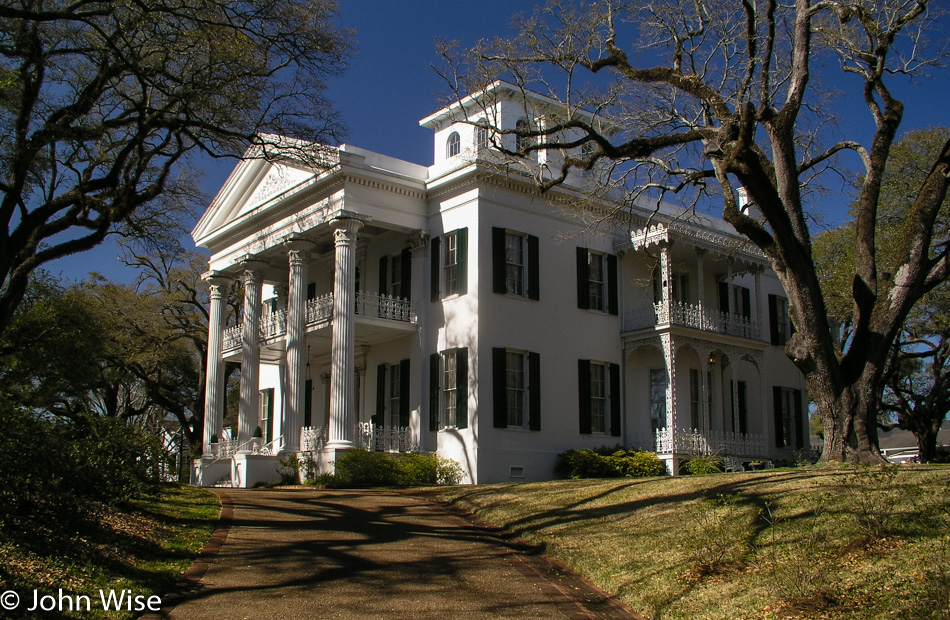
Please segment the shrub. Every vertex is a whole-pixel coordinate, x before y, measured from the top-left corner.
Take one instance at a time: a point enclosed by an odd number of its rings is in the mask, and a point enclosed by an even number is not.
[[[644,477],[661,476],[666,474],[666,465],[658,458],[656,454],[648,451],[636,450],[638,451],[624,451],[624,454],[619,456],[616,454],[609,458],[617,459],[618,467],[624,476],[629,477]]]
[[[584,449],[582,450],[569,450],[558,455],[555,464],[555,473],[561,477],[574,479],[587,478],[604,478],[656,476],[665,474],[665,466],[654,453],[642,451],[631,451],[619,449],[606,456],[595,450]]]
[[[459,464],[453,460],[440,457],[433,453],[391,454],[355,449],[346,452],[338,458],[335,464],[335,475],[330,479],[322,476],[319,483],[335,487],[412,486],[458,484],[462,476],[462,470]]]
[[[723,461],[722,457],[716,454],[694,456],[681,465],[681,473],[685,473],[691,475],[703,475],[723,472]]]

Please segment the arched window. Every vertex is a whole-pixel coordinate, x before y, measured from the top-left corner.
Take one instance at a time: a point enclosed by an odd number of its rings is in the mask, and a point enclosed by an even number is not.
[[[460,136],[458,132],[452,132],[449,136],[447,143],[447,157],[451,158],[460,154]]]
[[[478,124],[476,128],[476,148],[479,150],[490,148],[491,144],[490,139],[489,130],[487,126],[487,119],[482,118],[477,121]]]

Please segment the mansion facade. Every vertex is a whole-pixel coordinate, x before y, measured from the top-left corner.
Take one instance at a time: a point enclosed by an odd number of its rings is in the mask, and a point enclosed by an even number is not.
[[[569,449],[618,445],[655,451],[674,474],[679,463],[695,454],[720,453],[733,466],[794,462],[809,444],[804,378],[783,352],[793,329],[784,292],[762,253],[720,220],[669,205],[623,206],[622,217],[607,217],[618,205],[590,203],[581,188],[592,180],[578,172],[556,188],[540,193],[530,175],[504,168],[491,140],[517,140],[513,134],[489,138],[481,120],[488,109],[493,127],[516,127],[555,102],[497,83],[485,91],[443,109],[420,122],[434,132],[434,164],[426,167],[347,145],[325,151],[323,166],[306,164],[290,152],[278,157],[248,157],[239,163],[192,233],[197,245],[210,251],[209,355],[203,456],[194,463],[194,483],[246,486],[275,478],[280,454],[306,454],[329,472],[338,453],[354,447],[392,451],[431,451],[460,463],[467,484],[552,479],[556,455]],[[241,363],[239,417],[236,432],[222,428],[225,361]],[[225,290],[233,280],[243,281],[244,306],[237,325],[225,326]],[[542,150],[527,165],[542,168],[557,157]]]

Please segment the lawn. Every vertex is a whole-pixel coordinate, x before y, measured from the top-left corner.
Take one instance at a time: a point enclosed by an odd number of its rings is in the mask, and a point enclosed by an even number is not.
[[[950,467],[896,466],[883,469],[802,469],[670,478],[582,480],[435,489],[442,499],[542,546],[551,554],[649,618],[781,619],[792,618],[865,619],[874,618],[950,618]]]
[[[170,590],[182,573],[190,566],[216,526],[219,510],[217,498],[209,492],[186,486],[165,486],[158,495],[134,500],[119,508],[88,504],[80,514],[54,521],[26,518],[0,524],[0,591],[15,591],[21,601],[16,611],[0,611],[0,617],[21,618],[95,618],[126,619],[140,615],[126,609],[128,598],[124,599],[122,612],[104,611],[100,593],[130,591],[144,603],[149,596],[161,596]],[[45,600],[53,608],[45,613],[25,611],[33,605],[34,591],[51,598]],[[91,611],[87,611],[85,599],[75,600],[77,596],[88,596]],[[60,601],[60,588],[66,598]]]

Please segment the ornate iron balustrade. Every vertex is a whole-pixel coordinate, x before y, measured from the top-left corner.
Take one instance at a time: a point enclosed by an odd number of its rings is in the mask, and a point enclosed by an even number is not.
[[[223,333],[223,349],[228,350],[240,348],[242,341],[242,335],[243,325],[239,324],[232,326],[226,328]]]
[[[752,339],[759,339],[759,329],[756,322],[740,315],[707,310],[698,305],[674,300],[669,304],[669,309],[661,302],[653,304],[652,312],[643,310],[624,313],[623,330],[628,331],[661,325],[679,325],[704,331],[726,334]]]
[[[691,454],[707,454],[716,453],[726,455],[760,457],[765,455],[765,436],[760,434],[744,434],[727,431],[711,431],[705,435],[696,429],[675,429],[664,428],[656,430],[655,443],[655,451],[659,454],[672,454],[676,453]]]
[[[411,302],[406,299],[397,298],[390,296],[383,296],[365,293],[357,293],[356,314],[365,317],[375,317],[404,322],[415,322],[416,318],[412,311]]]
[[[301,428],[300,443],[300,448],[302,452],[312,452],[323,449],[327,441],[327,429],[323,427],[316,427],[310,426]]]
[[[265,339],[285,334],[287,329],[286,320],[287,315],[286,310],[278,310],[262,317],[260,321],[260,338]]]
[[[307,300],[305,310],[305,324],[310,325],[332,319],[333,313],[333,294],[326,294],[313,299]]]
[[[356,299],[355,315],[404,322],[415,323],[417,319],[410,300],[359,292]],[[327,294],[307,301],[305,308],[305,324],[309,326],[333,319],[333,294]],[[280,310],[263,316],[260,321],[260,336],[262,340],[281,336],[287,333],[287,310]],[[243,323],[224,329],[223,350],[228,351],[241,347]]]
[[[418,439],[409,427],[388,428],[367,422],[359,424],[358,441],[358,447],[375,452],[401,452],[405,453],[418,451],[419,447]]]

